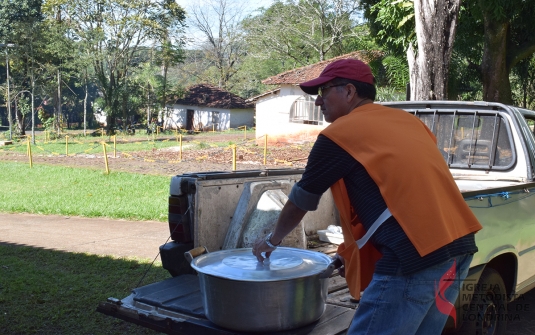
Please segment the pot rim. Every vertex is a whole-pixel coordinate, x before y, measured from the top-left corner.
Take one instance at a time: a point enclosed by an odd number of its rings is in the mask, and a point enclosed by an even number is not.
[[[252,253],[252,248],[228,249],[205,254],[194,258],[191,262],[191,266],[200,273],[229,280],[245,282],[268,282],[283,281],[309,277],[317,275],[325,271],[331,262],[331,258],[320,252],[296,248],[280,247],[273,251],[268,262],[260,263]]]

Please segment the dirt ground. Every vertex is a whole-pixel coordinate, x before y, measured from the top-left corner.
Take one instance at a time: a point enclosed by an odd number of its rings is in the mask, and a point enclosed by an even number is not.
[[[293,144],[281,143],[269,143],[267,152],[266,165],[263,164],[264,158],[264,150],[263,143],[258,145],[249,137],[246,142],[241,134],[198,134],[183,136],[183,147],[182,160],[180,161],[179,146],[145,151],[123,153],[119,152],[115,158],[112,152],[108,152],[109,171],[116,171],[171,176],[191,172],[224,171],[231,171],[233,153],[229,147],[213,147],[201,149],[187,149],[195,142],[203,142],[209,145],[213,143],[231,142],[237,144],[236,161],[236,170],[287,168],[301,168],[305,167],[312,143]],[[57,155],[34,153],[32,159],[34,164],[62,165],[63,166],[88,168],[105,170],[104,157],[102,153],[93,154]],[[7,161],[28,162],[28,157],[24,154],[0,150],[0,160]]]

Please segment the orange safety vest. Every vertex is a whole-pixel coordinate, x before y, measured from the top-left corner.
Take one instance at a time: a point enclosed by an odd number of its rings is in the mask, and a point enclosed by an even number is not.
[[[348,114],[339,118],[321,132],[361,163],[378,186],[387,206],[419,253],[422,257],[450,243],[454,240],[483,228],[464,200],[441,154],[437,148],[435,136],[419,119],[403,110],[391,108],[376,104],[366,104],[355,109]],[[346,278],[351,294],[359,300],[361,291],[371,282],[375,263],[380,257],[380,253],[368,242],[360,251],[354,242],[363,236],[365,231],[353,212],[343,180],[340,180],[330,188],[340,215],[345,242],[339,246],[338,252],[346,261]]]

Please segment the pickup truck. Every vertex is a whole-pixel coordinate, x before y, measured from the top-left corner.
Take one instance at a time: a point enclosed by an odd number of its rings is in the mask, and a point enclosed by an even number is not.
[[[457,313],[455,319],[449,318],[443,333],[486,334],[503,334],[510,315],[507,310],[507,304],[535,286],[535,264],[533,260],[535,248],[535,143],[534,134],[535,112],[498,103],[439,101],[389,102],[384,105],[403,109],[419,118],[430,128],[437,138],[437,145],[467,203],[484,228],[475,235],[479,251],[474,256],[470,270],[455,304]],[[169,201],[169,224],[172,241],[161,246],[160,253],[163,266],[171,275],[170,279],[133,289],[131,296],[122,299],[110,298],[96,307],[99,312],[168,334],[237,334],[210,322],[205,316],[197,275],[183,256],[185,252],[199,246],[204,246],[210,251],[250,247],[255,236],[267,233],[271,230],[293,184],[300,180],[303,169],[268,169],[247,171],[191,173],[172,177]],[[289,331],[282,331],[276,334],[345,334],[358,303],[350,296],[344,279],[335,274],[330,277],[325,312],[319,320],[307,326]],[[339,223],[337,211],[329,191],[321,199],[318,210],[308,213],[294,232],[284,240],[284,245],[334,254],[337,246],[327,240],[318,238],[318,232]]]

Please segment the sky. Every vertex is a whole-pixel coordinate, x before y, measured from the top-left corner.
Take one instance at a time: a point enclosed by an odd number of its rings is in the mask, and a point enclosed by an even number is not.
[[[248,12],[251,12],[258,8],[263,7],[268,7],[276,0],[249,0],[251,1],[245,0],[226,0],[229,2],[234,1],[238,3],[239,3],[245,7],[244,10]],[[200,2],[199,0],[176,0],[177,3],[187,10],[190,5],[191,7],[191,4],[196,4]]]

